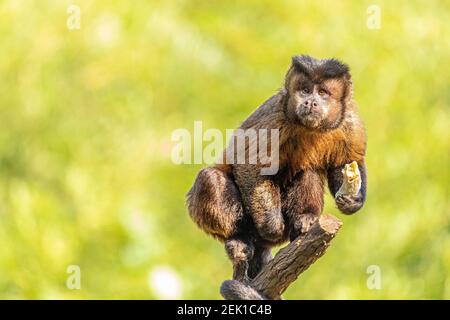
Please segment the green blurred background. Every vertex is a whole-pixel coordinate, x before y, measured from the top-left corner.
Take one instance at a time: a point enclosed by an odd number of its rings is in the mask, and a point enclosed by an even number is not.
[[[367,204],[356,216],[347,217],[339,214],[328,194],[325,212],[336,214],[345,224],[325,256],[304,273],[285,293],[287,299],[411,299],[450,298],[450,205],[449,201],[450,101],[450,5],[448,1],[175,1],[33,1],[3,0],[0,7],[0,298],[63,299],[163,298],[219,299],[219,283],[231,277],[231,266],[220,243],[206,236],[189,220],[183,199],[201,165],[174,165],[171,160],[171,132],[178,128],[193,129],[193,120],[203,120],[203,128],[234,128],[281,86],[292,55],[304,52],[316,57],[336,57],[348,63],[352,69],[356,97],[368,130],[369,190]],[[71,290],[66,287],[68,265],[81,267],[81,290]],[[367,8],[373,3],[381,8],[381,29],[367,28]],[[68,30],[68,5],[75,4],[81,9],[81,30]],[[380,290],[367,289],[368,266],[380,266],[382,285]]]

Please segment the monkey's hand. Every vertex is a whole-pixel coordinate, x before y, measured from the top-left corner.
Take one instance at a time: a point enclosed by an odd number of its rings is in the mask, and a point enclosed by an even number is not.
[[[253,216],[255,224],[257,230],[259,235],[265,240],[271,242],[276,243],[282,239],[284,232],[285,226],[283,218],[280,211],[276,210],[267,211],[262,214],[264,215],[260,215],[254,214]]]
[[[362,194],[360,192],[362,180],[358,165],[354,160],[352,163],[345,165],[341,172],[343,178],[341,186],[335,195],[336,203],[340,211],[347,214],[352,214],[359,210],[362,206],[364,201]]]
[[[340,195],[336,196],[336,203],[339,210],[343,213],[348,214],[352,214],[359,210],[363,205],[363,199],[361,194],[356,194],[358,195]]]

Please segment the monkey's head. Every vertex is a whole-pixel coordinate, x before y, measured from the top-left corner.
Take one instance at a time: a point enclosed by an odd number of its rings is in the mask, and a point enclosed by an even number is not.
[[[286,108],[286,113],[288,118],[295,123],[309,129],[322,131],[331,130],[339,127],[345,115],[346,107],[351,98],[352,92],[352,84],[348,66],[335,59],[324,59],[320,60],[307,56],[293,56],[291,66],[286,76],[285,85],[287,91]]]

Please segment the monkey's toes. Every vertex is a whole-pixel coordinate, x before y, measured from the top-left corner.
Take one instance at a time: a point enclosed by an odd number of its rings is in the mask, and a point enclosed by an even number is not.
[[[318,214],[308,213],[309,214],[305,214],[301,215],[300,220],[300,225],[301,223],[300,229],[302,233],[306,233],[311,227],[319,218],[319,216]]]
[[[227,240],[225,243],[225,249],[228,255],[232,261],[246,261],[250,260],[253,256],[254,252],[254,248],[252,244],[244,242],[244,241],[237,239],[233,239],[231,240]]]
[[[308,231],[314,223],[318,220],[319,216],[318,214],[310,213],[305,213],[298,216],[296,221],[294,223],[293,229],[291,230],[290,235],[290,240],[292,241],[296,239],[299,236],[308,232]]]

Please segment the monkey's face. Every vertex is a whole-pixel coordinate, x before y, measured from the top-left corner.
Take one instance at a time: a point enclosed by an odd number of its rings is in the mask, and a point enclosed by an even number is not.
[[[286,109],[287,116],[295,123],[312,130],[330,130],[338,127],[344,118],[345,108],[345,103],[350,97],[352,91],[349,71],[347,66],[334,59],[317,60],[308,56],[294,56],[293,63],[286,77],[287,100]]]
[[[343,114],[344,110],[341,97],[343,93],[343,88],[338,79],[330,79],[316,83],[305,77],[300,75],[295,83],[289,88],[288,113],[291,119],[307,128],[314,129],[330,129],[336,126]]]

